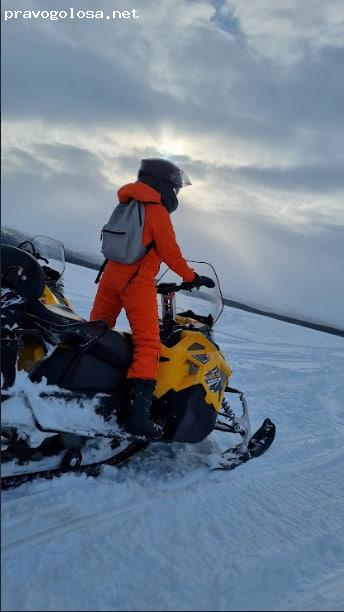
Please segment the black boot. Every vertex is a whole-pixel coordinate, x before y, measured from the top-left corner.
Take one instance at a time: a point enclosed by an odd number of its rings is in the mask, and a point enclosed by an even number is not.
[[[151,420],[150,413],[150,408],[156,382],[155,380],[148,380],[136,378],[127,379],[127,409],[125,417],[125,428],[130,434],[138,436],[144,436],[151,439],[159,439],[163,430]]]

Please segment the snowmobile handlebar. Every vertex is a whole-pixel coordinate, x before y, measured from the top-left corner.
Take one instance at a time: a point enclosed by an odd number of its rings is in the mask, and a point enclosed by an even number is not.
[[[180,291],[182,288],[182,283],[179,286],[175,283],[159,283],[161,284],[157,284],[156,289],[157,289],[157,293],[161,295],[166,295],[173,292],[174,293]]]
[[[184,290],[190,291],[195,288],[198,289],[202,286],[207,286],[205,287],[211,288],[215,287],[215,282],[211,279],[207,277],[202,277],[198,277],[199,280],[197,283],[184,281],[180,284],[172,283],[159,283],[157,286],[157,293],[161,295],[166,295],[172,292],[174,293],[180,291]],[[199,281],[204,279],[204,282],[199,283]]]
[[[174,293],[180,291],[182,288],[183,283],[182,282],[179,286],[175,283],[160,283],[156,285],[157,293],[161,295],[166,295],[173,292]]]

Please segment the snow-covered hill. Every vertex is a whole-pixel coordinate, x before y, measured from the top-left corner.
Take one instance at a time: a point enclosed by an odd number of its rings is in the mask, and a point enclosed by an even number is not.
[[[207,457],[221,445],[221,433],[213,434],[200,445],[153,445],[127,466],[119,468],[106,467],[98,479],[69,474],[51,481],[38,480],[2,494],[2,610],[342,610],[344,602],[344,376],[344,339],[225,307],[217,326],[216,338],[233,368],[232,384],[245,390],[250,407],[253,430],[269,415],[277,426],[276,440],[266,455],[229,473],[207,472]],[[65,278],[66,290],[78,312],[87,317],[95,290],[94,271],[68,265]],[[123,316],[119,324],[127,325]]]

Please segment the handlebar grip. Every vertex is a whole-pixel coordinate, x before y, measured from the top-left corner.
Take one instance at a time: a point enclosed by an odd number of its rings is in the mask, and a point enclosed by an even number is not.
[[[213,279],[209,278],[206,277],[206,278],[202,284],[201,286],[204,286],[208,288],[213,288],[215,287],[215,283]]]
[[[215,283],[213,279],[209,277],[196,275],[196,277],[193,282],[189,283],[190,288],[194,287],[198,289],[202,287],[213,288],[215,287]]]
[[[190,290],[195,287],[194,286],[192,282],[184,281],[180,284],[180,289],[183,290]]]

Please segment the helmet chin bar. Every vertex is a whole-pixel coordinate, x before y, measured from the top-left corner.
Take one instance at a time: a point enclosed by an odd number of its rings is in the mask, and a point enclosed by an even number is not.
[[[184,170],[178,168],[176,171],[172,173],[170,177],[170,181],[173,186],[174,189],[178,189],[177,194],[180,189],[184,187],[192,184],[188,176],[185,172]]]

